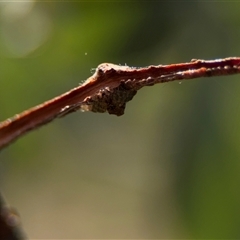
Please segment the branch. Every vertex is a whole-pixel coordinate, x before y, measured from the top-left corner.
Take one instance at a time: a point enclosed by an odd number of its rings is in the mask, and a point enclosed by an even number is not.
[[[145,86],[151,86],[158,83],[162,83],[177,80],[193,79],[194,78],[227,75],[240,73],[240,57],[233,57],[229,58],[206,61],[194,59],[187,63],[172,64],[168,65],[149,66],[144,68],[140,68],[116,65],[108,63],[100,64],[96,69],[95,73],[81,85],[53,99],[39,105],[14,116],[0,123],[0,150],[27,132],[47,123],[57,118],[62,117],[72,112],[79,110],[97,112],[107,112],[119,116],[124,114],[126,103],[132,99],[139,89]]]

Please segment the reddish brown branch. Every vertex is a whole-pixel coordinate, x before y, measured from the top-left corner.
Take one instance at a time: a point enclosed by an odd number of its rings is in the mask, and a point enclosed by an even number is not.
[[[143,87],[165,82],[188,79],[235,74],[240,73],[240,58],[236,57],[229,58],[206,61],[193,59],[191,62],[178,64],[151,66],[144,68],[139,68],[124,66],[120,66],[108,63],[104,63],[98,66],[93,76],[87,79],[84,84],[69,91],[55,98],[21,113],[0,123],[0,149],[7,145],[27,132],[49,122],[58,117],[64,116],[69,113],[81,109],[86,111],[103,112],[107,111],[111,114],[119,116],[124,113],[126,102],[130,101],[139,89]]]

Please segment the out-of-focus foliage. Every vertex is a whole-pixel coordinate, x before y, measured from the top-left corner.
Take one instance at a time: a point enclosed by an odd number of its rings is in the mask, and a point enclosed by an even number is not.
[[[239,192],[240,172],[240,154],[239,147],[240,135],[239,76],[222,77],[169,83],[143,89],[137,95],[128,105],[124,116],[118,117],[105,114],[83,113],[76,113],[48,125],[23,137],[3,151],[0,156],[1,189],[10,204],[16,207],[20,213],[24,227],[30,238],[47,239],[81,238],[240,238],[240,196]],[[36,1],[18,2],[0,2],[0,120],[4,119],[55,96],[74,87],[91,75],[97,65],[103,62],[110,62],[132,66],[144,66],[152,64],[165,64],[189,61],[192,58],[212,59],[239,55],[239,20],[239,2],[145,1],[138,1],[40,2]]]

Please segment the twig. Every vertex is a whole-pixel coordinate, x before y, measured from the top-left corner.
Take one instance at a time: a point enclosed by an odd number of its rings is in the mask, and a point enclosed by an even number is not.
[[[126,102],[130,101],[140,88],[147,86],[151,86],[158,83],[168,82],[176,80],[192,79],[194,78],[227,75],[240,73],[240,57],[233,57],[229,58],[206,61],[194,59],[187,63],[172,64],[168,65],[149,66],[144,68],[140,68],[116,65],[108,63],[104,63],[98,66],[94,74],[81,85],[55,98],[21,113],[0,123],[0,150],[27,132],[47,123],[55,119],[66,115],[77,110],[99,112],[106,112],[120,116],[124,113]]]

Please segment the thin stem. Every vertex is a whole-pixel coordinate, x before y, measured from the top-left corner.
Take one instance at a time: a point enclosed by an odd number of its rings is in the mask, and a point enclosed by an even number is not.
[[[187,63],[183,63],[166,65],[150,66],[143,68],[139,68],[124,66],[120,66],[108,63],[100,64],[93,75],[85,81],[85,83],[53,99],[39,105],[14,116],[0,123],[0,150],[27,132],[47,123],[50,122],[56,118],[64,116],[79,109],[96,112],[103,112],[107,111],[111,114],[119,116],[124,113],[126,102],[130,101],[140,88],[153,85],[159,83],[168,82],[176,80],[183,80],[204,77],[227,75],[240,73],[240,57],[233,57],[229,58],[206,61],[194,59]]]

